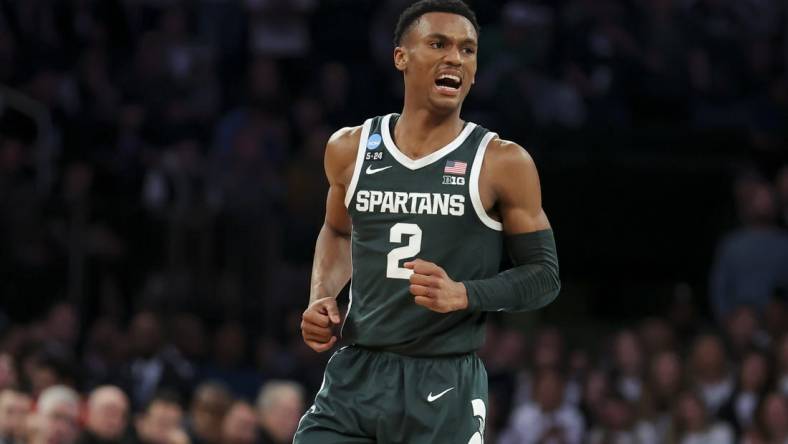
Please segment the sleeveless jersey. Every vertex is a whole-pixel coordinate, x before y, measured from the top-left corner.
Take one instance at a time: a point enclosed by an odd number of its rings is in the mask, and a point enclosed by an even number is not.
[[[459,136],[446,146],[423,158],[413,160],[399,151],[391,136],[393,125],[399,115],[390,115],[368,119],[363,126],[353,176],[346,192],[345,203],[352,220],[352,274],[349,305],[342,331],[343,342],[413,356],[435,356],[465,353],[478,349],[484,340],[484,313],[464,310],[441,314],[416,304],[409,290],[411,270],[404,268],[404,263],[415,258],[433,262],[444,268],[450,278],[459,281],[491,277],[499,271],[502,248],[502,225],[485,214],[478,191],[478,180],[487,144],[496,134],[472,123],[467,123]]]

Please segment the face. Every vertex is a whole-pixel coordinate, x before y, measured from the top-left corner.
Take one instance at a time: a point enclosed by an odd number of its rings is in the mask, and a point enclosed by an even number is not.
[[[88,419],[88,428],[99,437],[108,440],[116,439],[122,436],[127,424],[128,404],[123,394],[115,392],[112,393],[108,392],[103,394],[89,404]]]
[[[182,410],[178,405],[165,402],[154,402],[149,408],[147,414],[138,422],[138,433],[144,440],[153,444],[167,444],[173,431],[178,430],[182,419]]]
[[[31,410],[32,402],[29,396],[10,390],[5,390],[0,395],[0,436],[13,436],[21,439],[24,435],[26,419]]]
[[[774,434],[780,434],[788,432],[788,401],[780,394],[776,393],[769,395],[765,402],[762,414],[765,427]]]
[[[615,345],[615,357],[617,366],[625,373],[630,374],[637,373],[641,364],[641,348],[636,336],[630,331],[621,332],[616,338]]]
[[[681,374],[681,363],[678,356],[673,352],[664,352],[656,356],[652,362],[652,376],[657,389],[663,392],[670,392],[676,390],[680,386]]]
[[[740,377],[742,387],[747,390],[756,391],[760,390],[767,381],[768,375],[768,364],[765,357],[756,353],[748,354],[742,365]]]
[[[697,342],[693,352],[693,366],[699,377],[704,378],[711,378],[718,377],[723,374],[725,367],[725,354],[720,340],[714,336],[705,336]]]
[[[395,49],[394,58],[396,68],[404,73],[406,98],[412,97],[416,100],[426,99],[427,106],[437,111],[451,112],[458,109],[467,95],[475,79],[477,60],[478,37],[472,23],[466,18],[457,14],[438,12],[432,12],[423,15],[412,24],[402,37],[401,45]]]
[[[683,394],[679,401],[679,412],[681,420],[689,430],[698,430],[704,427],[705,419],[705,408],[698,398],[690,394]]]
[[[78,419],[78,407],[72,403],[64,402],[57,405],[50,411],[40,415],[39,431],[41,435],[41,440],[34,441],[50,444],[71,444],[75,441],[79,432]]]
[[[227,394],[219,390],[213,389],[207,389],[197,394],[191,410],[191,414],[194,425],[194,431],[207,441],[216,442],[220,440],[221,427],[223,418],[229,407],[231,400]]]
[[[564,382],[560,375],[553,371],[546,371],[536,380],[537,384],[535,388],[535,397],[543,410],[550,411],[554,410],[561,406],[564,394]]]
[[[222,426],[222,442],[230,444],[253,444],[256,440],[256,419],[254,411],[251,406],[243,403],[239,403],[232,407],[224,419]]]
[[[301,397],[296,392],[287,392],[282,394],[275,405],[262,414],[266,417],[264,421],[268,426],[265,430],[270,434],[278,441],[288,441],[292,440],[304,409]]]

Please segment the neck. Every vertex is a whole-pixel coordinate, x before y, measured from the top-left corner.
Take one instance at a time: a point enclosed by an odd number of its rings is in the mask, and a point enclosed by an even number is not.
[[[463,127],[463,122],[460,118],[460,108],[446,114],[437,114],[424,108],[414,109],[406,104],[394,129],[394,137],[398,146],[402,152],[412,158],[418,158],[423,157],[441,148],[459,135]]]

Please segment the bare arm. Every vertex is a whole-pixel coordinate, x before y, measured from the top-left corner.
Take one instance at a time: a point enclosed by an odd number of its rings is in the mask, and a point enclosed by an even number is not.
[[[439,265],[420,260],[406,263],[405,267],[411,268],[415,271],[411,278],[411,292],[415,297],[414,302],[437,312],[447,312],[466,309],[486,311],[513,311],[532,310],[548,304],[557,296],[560,286],[554,240],[548,219],[542,208],[540,183],[535,165],[529,154],[517,144],[496,139],[491,141],[485,156],[480,182],[480,195],[485,209],[491,216],[501,221],[506,235],[506,243],[515,267],[488,279],[460,282],[453,281]]]
[[[329,350],[337,340],[330,327],[341,322],[335,298],[351,277],[351,266],[350,243],[351,221],[344,203],[346,191],[352,176],[360,132],[360,128],[346,128],[336,132],[327,143],[324,163],[329,185],[326,207],[326,216],[316,243],[311,279],[309,305],[302,317],[302,335],[307,345],[319,352]]]
[[[515,143],[494,138],[491,142],[486,155],[480,181],[483,205],[488,212],[495,206],[503,225],[504,232],[510,235],[534,232],[551,228],[548,219],[542,207],[541,187],[537,170],[532,158],[524,149]]]

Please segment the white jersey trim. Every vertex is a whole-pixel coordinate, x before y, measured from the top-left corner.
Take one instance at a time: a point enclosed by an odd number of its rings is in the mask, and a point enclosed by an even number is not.
[[[495,133],[489,131],[483,138],[478,147],[471,170],[470,176],[469,191],[472,205],[478,217],[484,225],[494,230],[502,231],[503,227],[502,223],[491,218],[486,212],[482,203],[479,191],[479,179],[487,147],[489,143],[493,138],[499,136]]]
[[[415,170],[431,164],[458,148],[469,136],[476,126],[473,122],[468,122],[465,127],[457,137],[447,145],[432,153],[424,157],[415,160],[410,158],[401,152],[394,142],[390,133],[390,120],[393,114],[389,114],[383,117],[381,124],[381,131],[384,143],[388,152],[402,165],[411,170]]]
[[[372,119],[367,119],[364,124],[362,130],[357,151],[357,155],[352,178],[350,183],[346,191],[344,202],[345,207],[348,208],[351,202],[358,182],[364,159],[364,154],[366,150],[367,141],[371,127]]]

